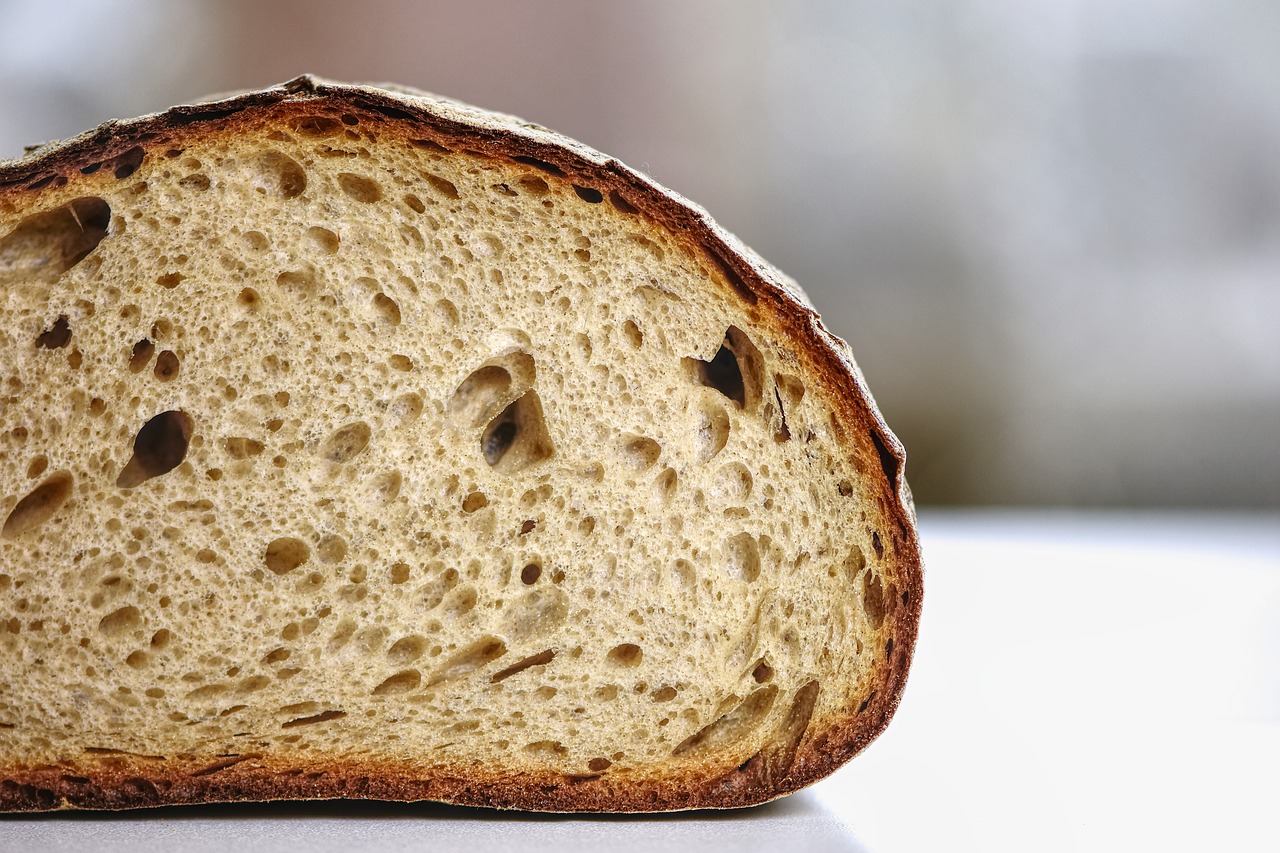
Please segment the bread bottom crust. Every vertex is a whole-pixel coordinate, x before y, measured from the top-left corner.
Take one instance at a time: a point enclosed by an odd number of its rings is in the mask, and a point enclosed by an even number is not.
[[[286,761],[276,757],[252,755],[164,758],[115,753],[93,754],[92,760],[0,769],[0,812],[75,810],[116,810],[192,804],[337,799],[360,799],[409,802],[427,801],[470,806],[550,812],[648,812],[749,807],[774,800],[823,778],[869,744],[889,720],[896,699],[892,696],[822,728],[812,725],[793,749],[766,749],[728,771],[710,764],[677,776],[651,777],[607,773],[575,775],[504,772],[480,765],[426,767],[410,763],[372,760]],[[863,715],[879,716],[878,725],[864,729]]]

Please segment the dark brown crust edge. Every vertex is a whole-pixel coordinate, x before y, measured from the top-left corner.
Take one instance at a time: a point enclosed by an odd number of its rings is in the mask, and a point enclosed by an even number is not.
[[[834,719],[807,720],[784,748],[761,752],[734,770],[667,778],[501,774],[490,769],[450,772],[404,764],[348,761],[299,765],[248,755],[157,760],[122,754],[103,756],[91,766],[0,766],[0,811],[35,811],[72,808],[118,809],[212,802],[347,798],[411,801],[427,800],[488,807],[553,811],[641,812],[751,806],[791,793],[827,776],[865,748],[886,728],[901,700],[917,636],[923,598],[923,569],[910,492],[903,476],[905,453],[882,419],[844,342],[831,335],[789,282],[715,224],[705,212],[619,163],[538,127],[460,105],[302,76],[283,85],[130,121],[108,123],[76,139],[39,148],[19,160],[0,162],[0,206],[49,186],[59,187],[136,149],[179,144],[184,135],[224,130],[240,115],[264,108],[337,104],[401,125],[409,133],[467,153],[527,163],[582,186],[597,189],[624,212],[640,212],[702,251],[739,296],[752,317],[767,311],[810,357],[828,385],[835,388],[836,427],[873,462],[863,476],[877,479],[877,501],[891,541],[884,544],[888,571],[897,580],[880,686],[862,706]]]

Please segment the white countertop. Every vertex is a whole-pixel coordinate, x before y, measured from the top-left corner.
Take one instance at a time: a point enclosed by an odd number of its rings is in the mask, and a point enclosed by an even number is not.
[[[921,526],[926,565],[925,611],[917,657],[901,709],[887,732],[851,764],[804,792],[755,810],[634,817],[568,817],[493,812],[428,804],[298,803],[166,809],[122,814],[81,813],[0,817],[0,851],[277,851],[450,850],[616,851],[737,850],[921,851],[1280,850],[1280,520],[1279,515],[1009,513],[922,512]]]

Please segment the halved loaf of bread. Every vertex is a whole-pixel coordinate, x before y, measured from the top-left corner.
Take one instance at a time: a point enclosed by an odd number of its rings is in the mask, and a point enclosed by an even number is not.
[[[878,415],[845,344],[827,332],[799,290],[683,199],[615,161],[536,126],[436,98],[303,77],[282,86],[115,124],[0,166],[0,809],[114,808],[214,801],[334,797],[431,800],[538,810],[644,811],[758,804],[831,773],[884,729],[902,694],[921,610],[921,566],[901,447]]]

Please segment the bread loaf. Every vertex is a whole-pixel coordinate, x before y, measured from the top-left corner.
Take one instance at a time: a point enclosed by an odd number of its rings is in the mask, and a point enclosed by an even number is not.
[[[832,772],[884,730],[903,690],[921,609],[921,565],[901,448],[877,412],[846,345],[826,331],[801,292],[691,204],[612,159],[534,125],[425,95],[301,78],[277,87],[105,126],[0,166],[0,811],[130,807],[219,801],[346,797],[449,802],[537,810],[647,811],[752,805],[791,792]]]

